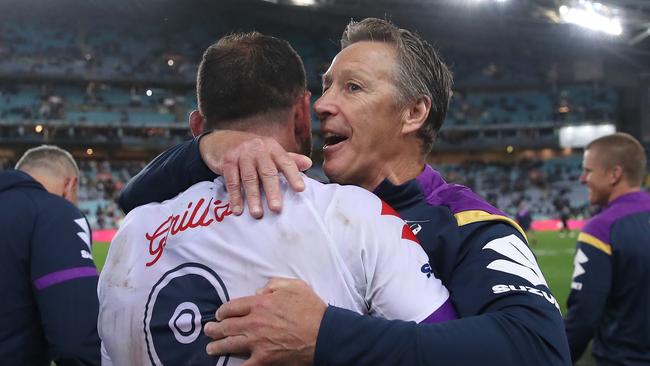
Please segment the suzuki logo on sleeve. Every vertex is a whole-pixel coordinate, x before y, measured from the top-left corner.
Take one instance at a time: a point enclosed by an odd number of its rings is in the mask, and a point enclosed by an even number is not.
[[[587,263],[589,260],[585,253],[579,248],[576,253],[574,260],[574,271],[572,277],[571,288],[575,290],[582,290],[582,283],[574,281],[577,277],[587,272],[584,268],[583,264]]]
[[[585,270],[582,265],[588,262],[589,260],[585,253],[580,249],[578,249],[576,253],[576,255],[574,259],[574,271],[572,276],[572,280],[579,276],[587,272]]]
[[[88,247],[89,251],[91,249],[90,236],[90,229],[88,225],[86,220],[84,218],[80,218],[73,221],[84,231],[82,231],[77,233],[77,234],[84,242]]]
[[[532,252],[529,248],[520,238],[513,234],[508,236],[492,240],[481,249],[490,249],[508,258],[508,260],[504,259],[499,259],[492,262],[486,267],[490,269],[518,276],[528,281],[534,286],[543,285],[548,286]]]

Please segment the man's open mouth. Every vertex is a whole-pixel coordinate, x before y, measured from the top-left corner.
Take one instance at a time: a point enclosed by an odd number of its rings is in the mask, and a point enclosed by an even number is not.
[[[348,139],[349,138],[345,136],[332,133],[325,133],[324,138],[324,144],[323,149],[328,149],[326,148],[331,147],[340,143]]]

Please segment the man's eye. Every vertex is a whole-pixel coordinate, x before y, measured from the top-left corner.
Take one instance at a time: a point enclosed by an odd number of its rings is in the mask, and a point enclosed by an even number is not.
[[[348,92],[349,91],[353,92],[361,90],[361,88],[358,84],[350,82],[347,85]]]

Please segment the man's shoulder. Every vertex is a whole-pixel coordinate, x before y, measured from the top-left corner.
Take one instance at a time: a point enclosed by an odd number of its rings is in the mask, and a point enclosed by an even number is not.
[[[582,233],[590,235],[597,236],[601,240],[608,240],[608,229],[611,225],[617,219],[611,212],[607,212],[607,210],[603,210],[589,219],[587,221],[581,230],[581,235]]]
[[[417,179],[422,189],[425,200],[428,205],[435,206],[446,206],[458,221],[460,226],[480,221],[493,221],[491,220],[504,221],[513,224],[517,227],[519,226],[503,212],[489,203],[468,187],[459,184],[449,183],[444,180],[439,172],[427,165],[424,171]]]
[[[169,208],[179,204],[187,203],[188,199],[190,201],[194,198],[206,196],[206,194],[210,192],[212,197],[216,197],[216,191],[220,186],[216,184],[217,180],[213,181],[202,181],[195,184],[171,198],[161,202],[152,202],[137,207],[131,210],[125,217],[134,216],[140,216],[145,215],[149,212]],[[223,189],[225,193],[225,186]]]
[[[431,206],[437,204],[447,207],[455,219],[460,230],[463,231],[474,231],[480,228],[492,227],[499,228],[503,228],[499,223],[506,224],[512,228],[511,232],[517,231],[525,236],[525,233],[518,223],[502,211],[487,202],[477,194],[467,187],[456,184],[446,184],[438,188],[437,196],[437,200],[426,199]]]
[[[612,229],[617,222],[631,215],[644,212],[650,212],[650,196],[644,192],[636,192],[627,195],[616,200],[611,204],[589,220],[582,229],[577,240],[603,248],[611,255],[611,248],[607,249],[610,243]]]
[[[41,197],[51,195],[37,182],[26,173],[16,170],[0,172],[0,198],[1,196],[0,205],[3,209],[10,208],[23,208],[29,206],[35,209],[35,205]]]
[[[376,195],[360,187],[352,185],[342,185],[334,183],[324,184],[310,178],[305,179],[307,188],[305,193],[310,194],[317,201],[329,202],[329,204],[336,204],[336,206],[348,210],[360,211],[373,210],[372,207],[379,206],[382,202]]]
[[[24,202],[24,204],[32,209],[35,216],[46,216],[52,219],[66,219],[71,217],[78,218],[84,217],[80,209],[64,198],[40,189],[23,189],[15,195],[15,199]]]

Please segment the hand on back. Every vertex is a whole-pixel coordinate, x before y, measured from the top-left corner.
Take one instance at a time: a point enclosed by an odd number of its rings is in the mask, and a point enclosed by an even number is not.
[[[213,340],[206,346],[206,352],[211,355],[241,355],[249,357],[244,366],[261,366],[280,365],[305,366],[313,364],[316,342],[321,322],[327,307],[326,303],[302,280],[282,278],[273,278],[255,295],[232,300],[222,305],[215,314],[218,322],[208,322],[204,328],[205,334]]]

